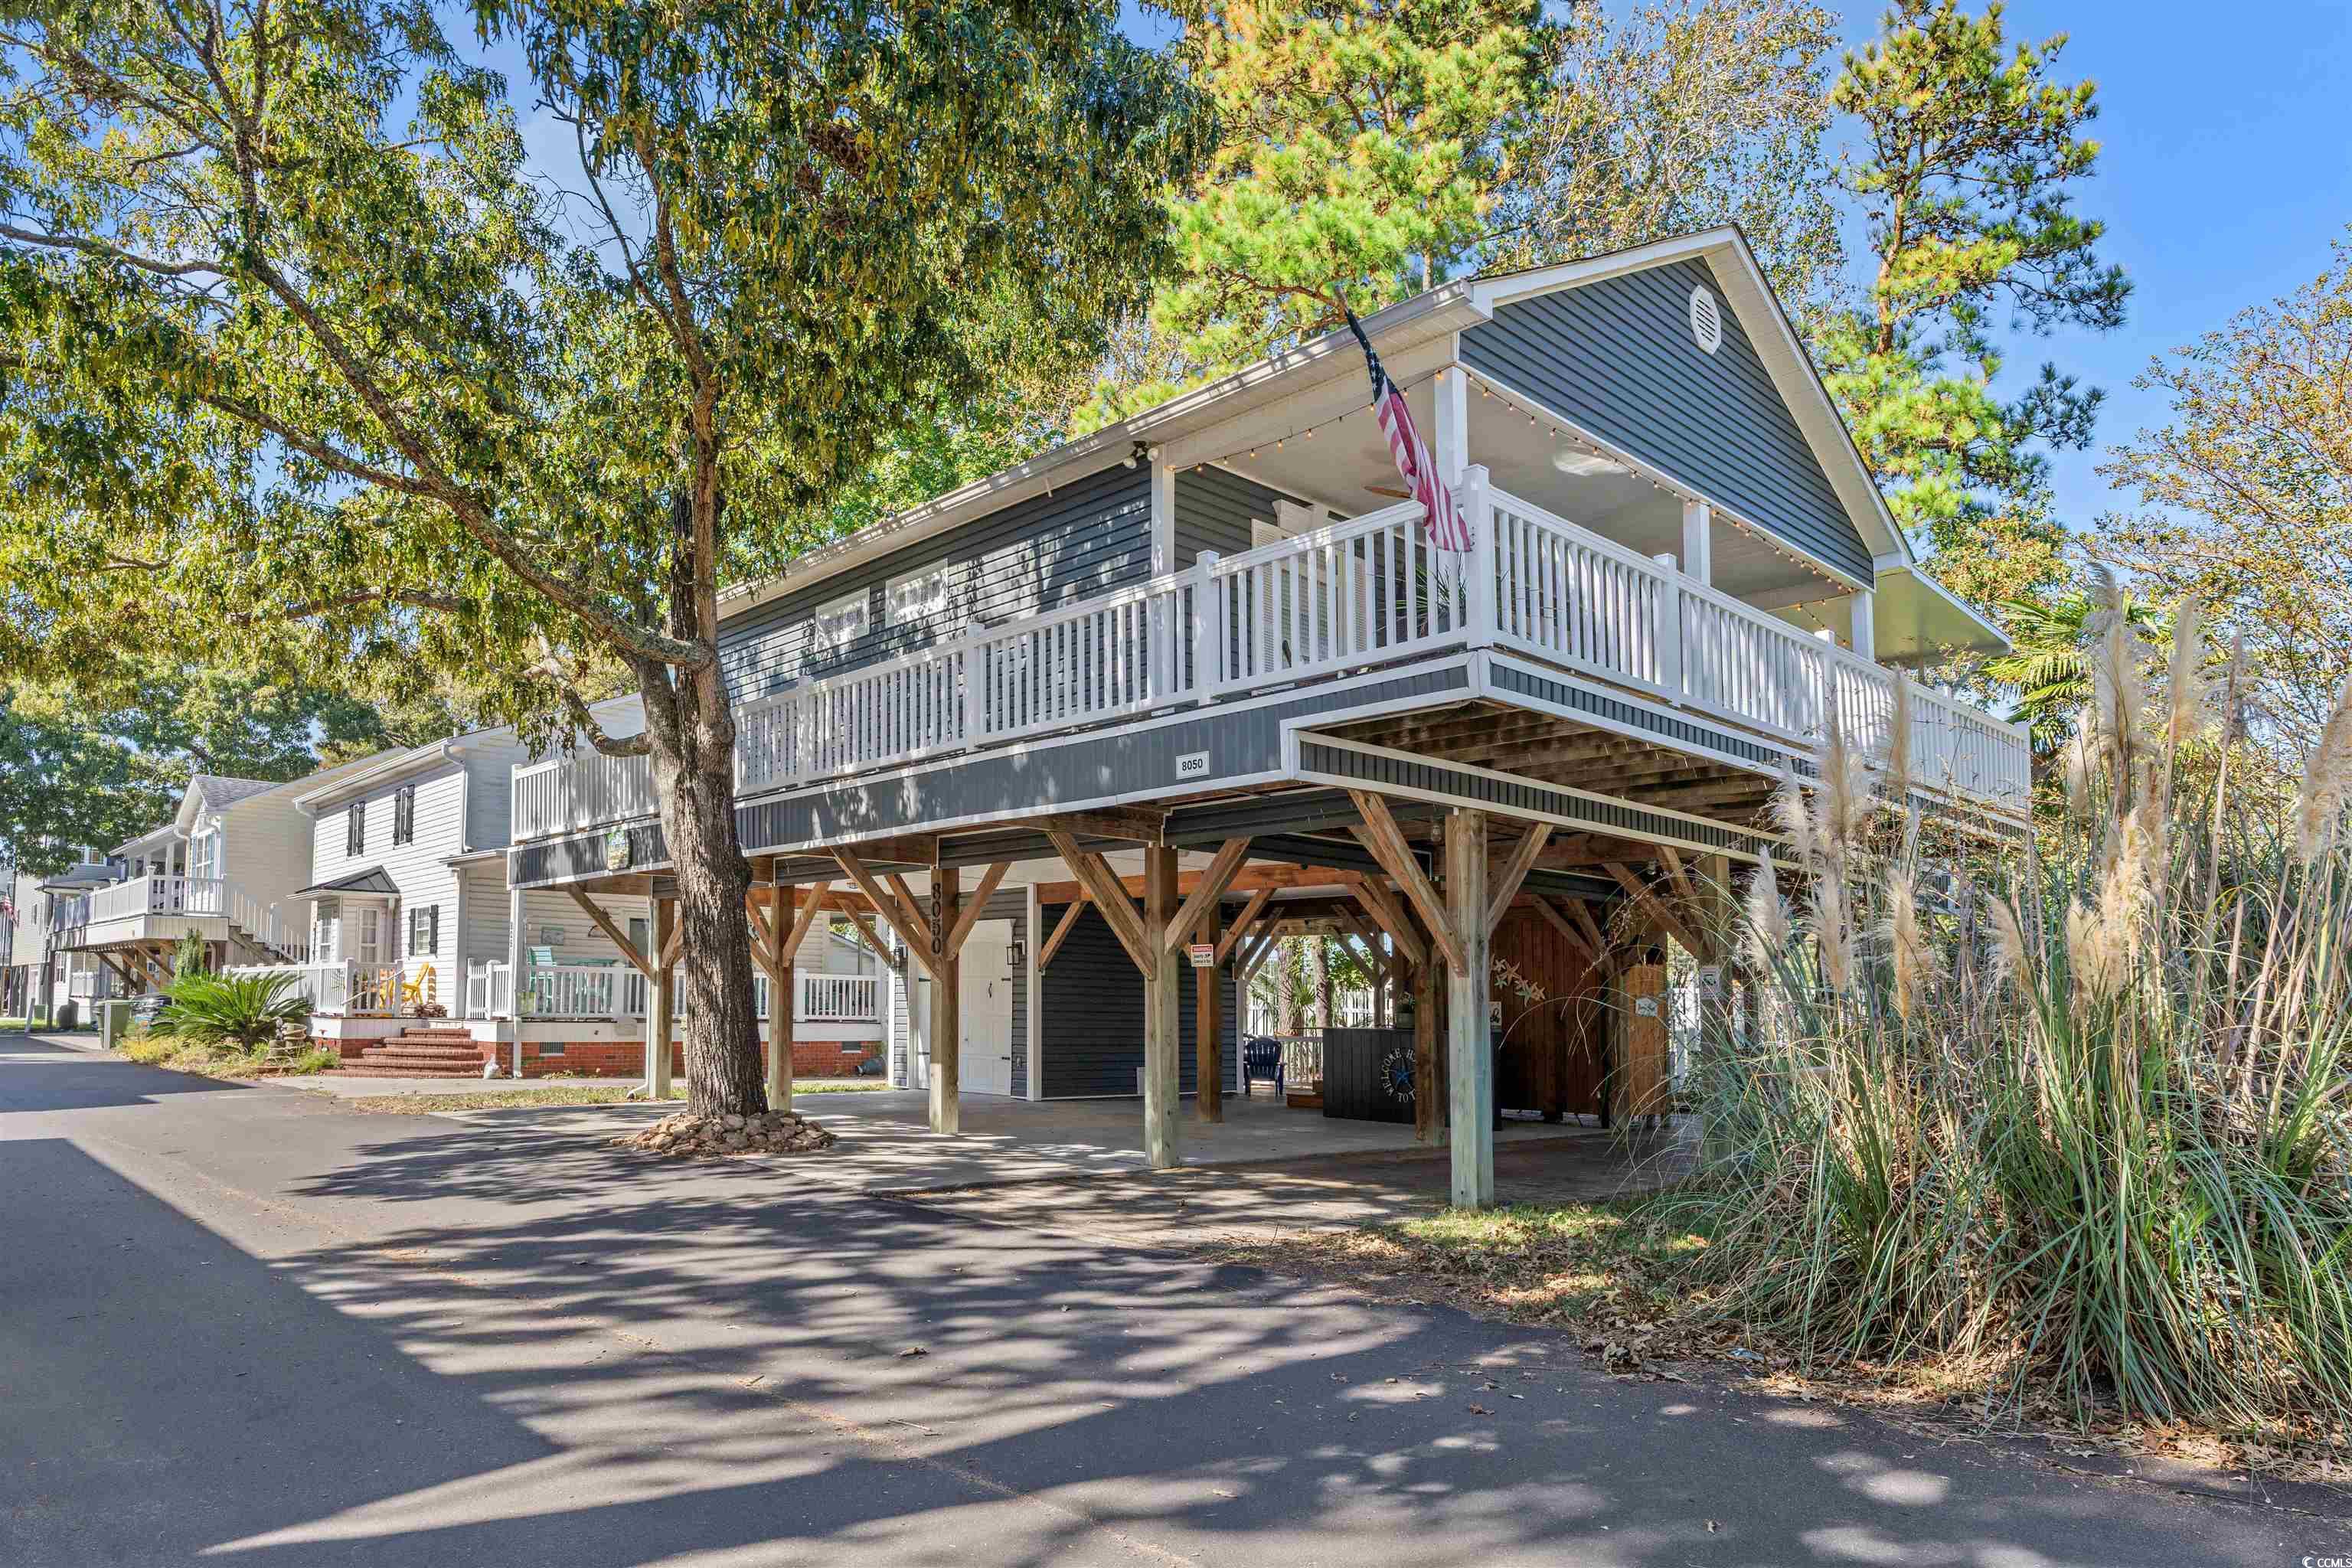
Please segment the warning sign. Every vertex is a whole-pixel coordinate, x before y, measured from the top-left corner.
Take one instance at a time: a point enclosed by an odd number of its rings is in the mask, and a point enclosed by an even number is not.
[[[1188,948],[1192,966],[1198,969],[1207,969],[1215,967],[1215,950],[1213,943],[1192,943]]]

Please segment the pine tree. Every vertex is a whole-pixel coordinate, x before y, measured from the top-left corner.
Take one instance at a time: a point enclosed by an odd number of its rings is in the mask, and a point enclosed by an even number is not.
[[[2014,598],[2058,579],[2061,531],[2052,513],[2047,453],[2088,446],[2102,395],[2046,363],[2032,384],[2006,399],[1993,388],[2007,361],[1999,341],[2005,328],[2043,337],[2066,327],[2108,331],[2122,324],[2129,287],[2121,268],[2098,258],[2105,226],[2073,210],[2073,189],[2095,171],[2099,146],[2082,133],[2097,112],[2094,83],[2054,80],[2064,36],[2009,45],[1998,0],[1978,16],[1950,0],[1898,0],[1885,15],[1883,37],[1847,58],[1832,101],[1857,122],[1861,153],[1847,166],[1848,187],[1864,210],[1874,271],[1862,306],[1835,317],[1813,344],[1826,380],[1900,523],[1932,554],[1945,584],[1981,605]]]
[[[1341,324],[1341,299],[1361,314],[1447,279],[1478,248],[1559,35],[1537,0],[1181,0],[1171,8],[1185,25],[1181,46],[1193,82],[1214,104],[1223,132],[1219,150],[1169,204],[1178,249],[1175,277],[1154,297],[1152,362],[1143,374],[1103,388],[1087,421],[1104,424],[1162,399],[1182,384],[1219,374]]]

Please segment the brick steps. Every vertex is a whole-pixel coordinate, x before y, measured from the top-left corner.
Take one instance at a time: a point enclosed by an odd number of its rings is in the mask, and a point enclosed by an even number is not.
[[[362,1077],[472,1079],[481,1076],[484,1057],[468,1030],[459,1027],[423,1026],[405,1029],[363,1049],[358,1061],[345,1063],[342,1072]]]

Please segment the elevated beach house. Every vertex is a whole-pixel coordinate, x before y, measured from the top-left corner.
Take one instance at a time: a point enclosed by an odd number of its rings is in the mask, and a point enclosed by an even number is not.
[[[52,946],[64,956],[68,995],[78,1002],[141,994],[169,982],[177,949],[191,934],[204,943],[210,967],[289,962],[302,957],[309,939],[295,894],[306,879],[308,824],[294,805],[300,784],[197,773],[189,781],[173,817],[110,851],[103,882],[77,867],[73,887],[59,881],[50,914]]]
[[[740,728],[738,825],[760,886],[749,919],[769,968],[819,920],[855,921],[900,963],[909,1024],[891,1071],[929,1091],[933,1126],[956,1131],[961,1095],[1137,1097],[1152,1161],[1180,1159],[1183,1099],[1212,1119],[1239,1085],[1234,987],[1282,932],[1323,931],[1357,943],[1398,1003],[1393,1039],[1323,1043],[1373,1054],[1377,1091],[1433,1138],[1448,1123],[1458,1201],[1488,1201],[1496,1110],[1656,1110],[1652,1044],[1662,956],[1687,951],[1709,1003],[1731,1006],[1738,976],[1713,945],[1721,900],[1777,839],[1767,803],[1784,776],[1804,779],[1832,723],[1864,752],[1886,745],[1896,703],[1908,705],[1914,805],[1960,829],[2000,836],[2021,827],[2030,774],[2021,731],[1905,672],[2002,643],[1995,628],[1932,583],[1901,535],[1742,237],[1727,228],[1539,270],[1449,284],[1381,311],[1363,323],[1468,521],[1467,551],[1436,549],[1369,405],[1366,356],[1345,331],[1321,338],[867,528],[726,599],[721,639]],[[584,754],[516,770],[506,876],[517,900],[553,893],[647,900],[656,950],[673,889],[645,763]]]

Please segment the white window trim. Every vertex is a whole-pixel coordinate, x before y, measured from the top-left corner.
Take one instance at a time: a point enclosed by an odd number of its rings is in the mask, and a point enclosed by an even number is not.
[[[861,590],[819,605],[811,616],[810,647],[813,652],[830,653],[846,647],[867,630],[870,607],[868,593]],[[854,612],[854,629],[849,629]]]
[[[886,583],[884,595],[886,626],[893,627],[927,621],[947,615],[952,601],[951,567],[946,563],[897,575]],[[908,591],[926,584],[922,600],[910,603]]]

